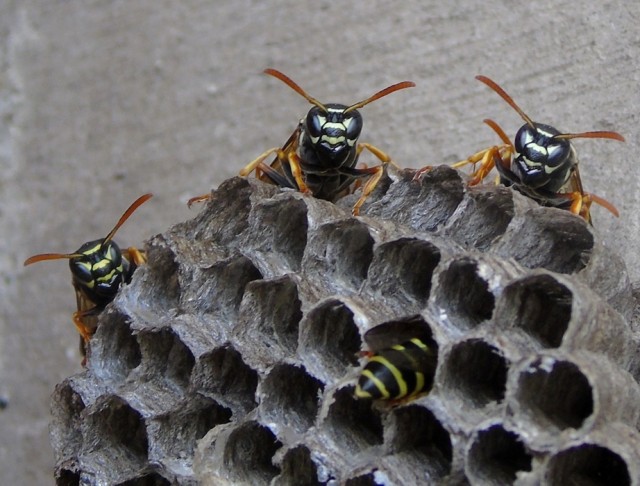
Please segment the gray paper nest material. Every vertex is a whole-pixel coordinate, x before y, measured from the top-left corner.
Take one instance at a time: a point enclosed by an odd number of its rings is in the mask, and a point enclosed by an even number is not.
[[[410,172],[394,172],[371,197],[357,220],[350,215],[351,196],[334,204],[248,179],[234,178],[225,182],[195,219],[177,225],[147,242],[149,260],[101,317],[101,324],[91,344],[88,369],[58,385],[53,398],[52,442],[56,453],[58,484],[414,484],[565,483],[576,476],[596,484],[637,484],[640,476],[640,370],[637,335],[628,323],[634,309],[631,291],[622,260],[606,251],[591,227],[565,211],[543,208],[504,187],[465,188],[458,172],[440,166],[415,182]],[[395,408],[353,399],[365,331],[381,322],[414,321],[417,314],[439,344],[440,355],[433,393]]]

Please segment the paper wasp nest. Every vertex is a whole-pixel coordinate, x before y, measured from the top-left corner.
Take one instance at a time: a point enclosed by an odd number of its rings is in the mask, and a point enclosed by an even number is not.
[[[589,225],[567,212],[543,208],[504,187],[465,188],[458,172],[440,166],[414,182],[410,172],[394,172],[369,199],[360,218],[350,217],[352,195],[334,204],[248,179],[234,178],[224,183],[194,219],[176,226],[147,242],[148,262],[105,312],[91,346],[87,370],[60,383],[54,394],[52,440],[57,457],[57,484],[270,484],[274,485],[489,484],[640,484],[640,407],[638,331],[631,326],[634,303],[623,262],[608,252]],[[439,356],[434,388],[430,395],[396,405],[354,399],[353,390],[362,362],[363,334],[376,324],[414,320],[417,314],[439,345]]]

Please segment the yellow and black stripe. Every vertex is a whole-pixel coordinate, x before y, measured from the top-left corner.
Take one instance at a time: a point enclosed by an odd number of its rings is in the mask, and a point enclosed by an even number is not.
[[[73,322],[81,336],[81,351],[84,356],[86,344],[94,333],[97,326],[97,316],[115,297],[121,284],[129,282],[135,269],[141,264],[146,263],[146,257],[144,252],[132,247],[122,251],[112,239],[117,231],[138,207],[151,198],[152,194],[145,194],[131,204],[105,238],[95,240],[84,243],[75,253],[45,253],[34,255],[25,260],[24,265],[30,265],[37,262],[51,260],[68,259],[72,277],[72,283],[76,294],[77,310],[72,317]]]
[[[413,397],[419,394],[428,392],[432,387],[437,363],[437,344],[432,340],[413,338],[412,339],[375,352],[369,359],[359,377],[355,392],[356,397],[366,399],[389,399],[394,400]]]

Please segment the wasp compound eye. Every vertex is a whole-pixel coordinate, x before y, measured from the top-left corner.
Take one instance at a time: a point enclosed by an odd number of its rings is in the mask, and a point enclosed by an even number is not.
[[[327,120],[326,116],[326,112],[317,107],[311,108],[306,117],[306,128],[309,135],[313,139],[319,139],[322,133],[322,129]]]
[[[349,145],[353,145],[357,140],[362,130],[363,124],[363,120],[361,115],[356,110],[347,114],[343,122],[346,130],[346,135]]]

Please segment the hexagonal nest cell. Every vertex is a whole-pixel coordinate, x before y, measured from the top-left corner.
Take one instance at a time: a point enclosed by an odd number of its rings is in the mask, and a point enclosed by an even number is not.
[[[87,369],[59,384],[53,396],[52,443],[56,454],[56,484],[303,484],[348,485],[549,483],[636,484],[640,457],[640,403],[638,337],[628,322],[631,291],[618,257],[609,256],[595,229],[570,213],[543,207],[506,187],[466,187],[461,173],[443,165],[422,174],[391,169],[355,219],[349,212],[358,192],[332,203],[250,179],[234,178],[223,183],[194,219],[177,225],[147,242],[148,261],[101,315],[98,331],[89,346]],[[360,372],[372,354],[366,351],[391,347],[413,338],[430,339],[437,351],[433,390],[427,395],[388,401],[360,400],[353,395]],[[616,272],[603,279],[609,257]]]

